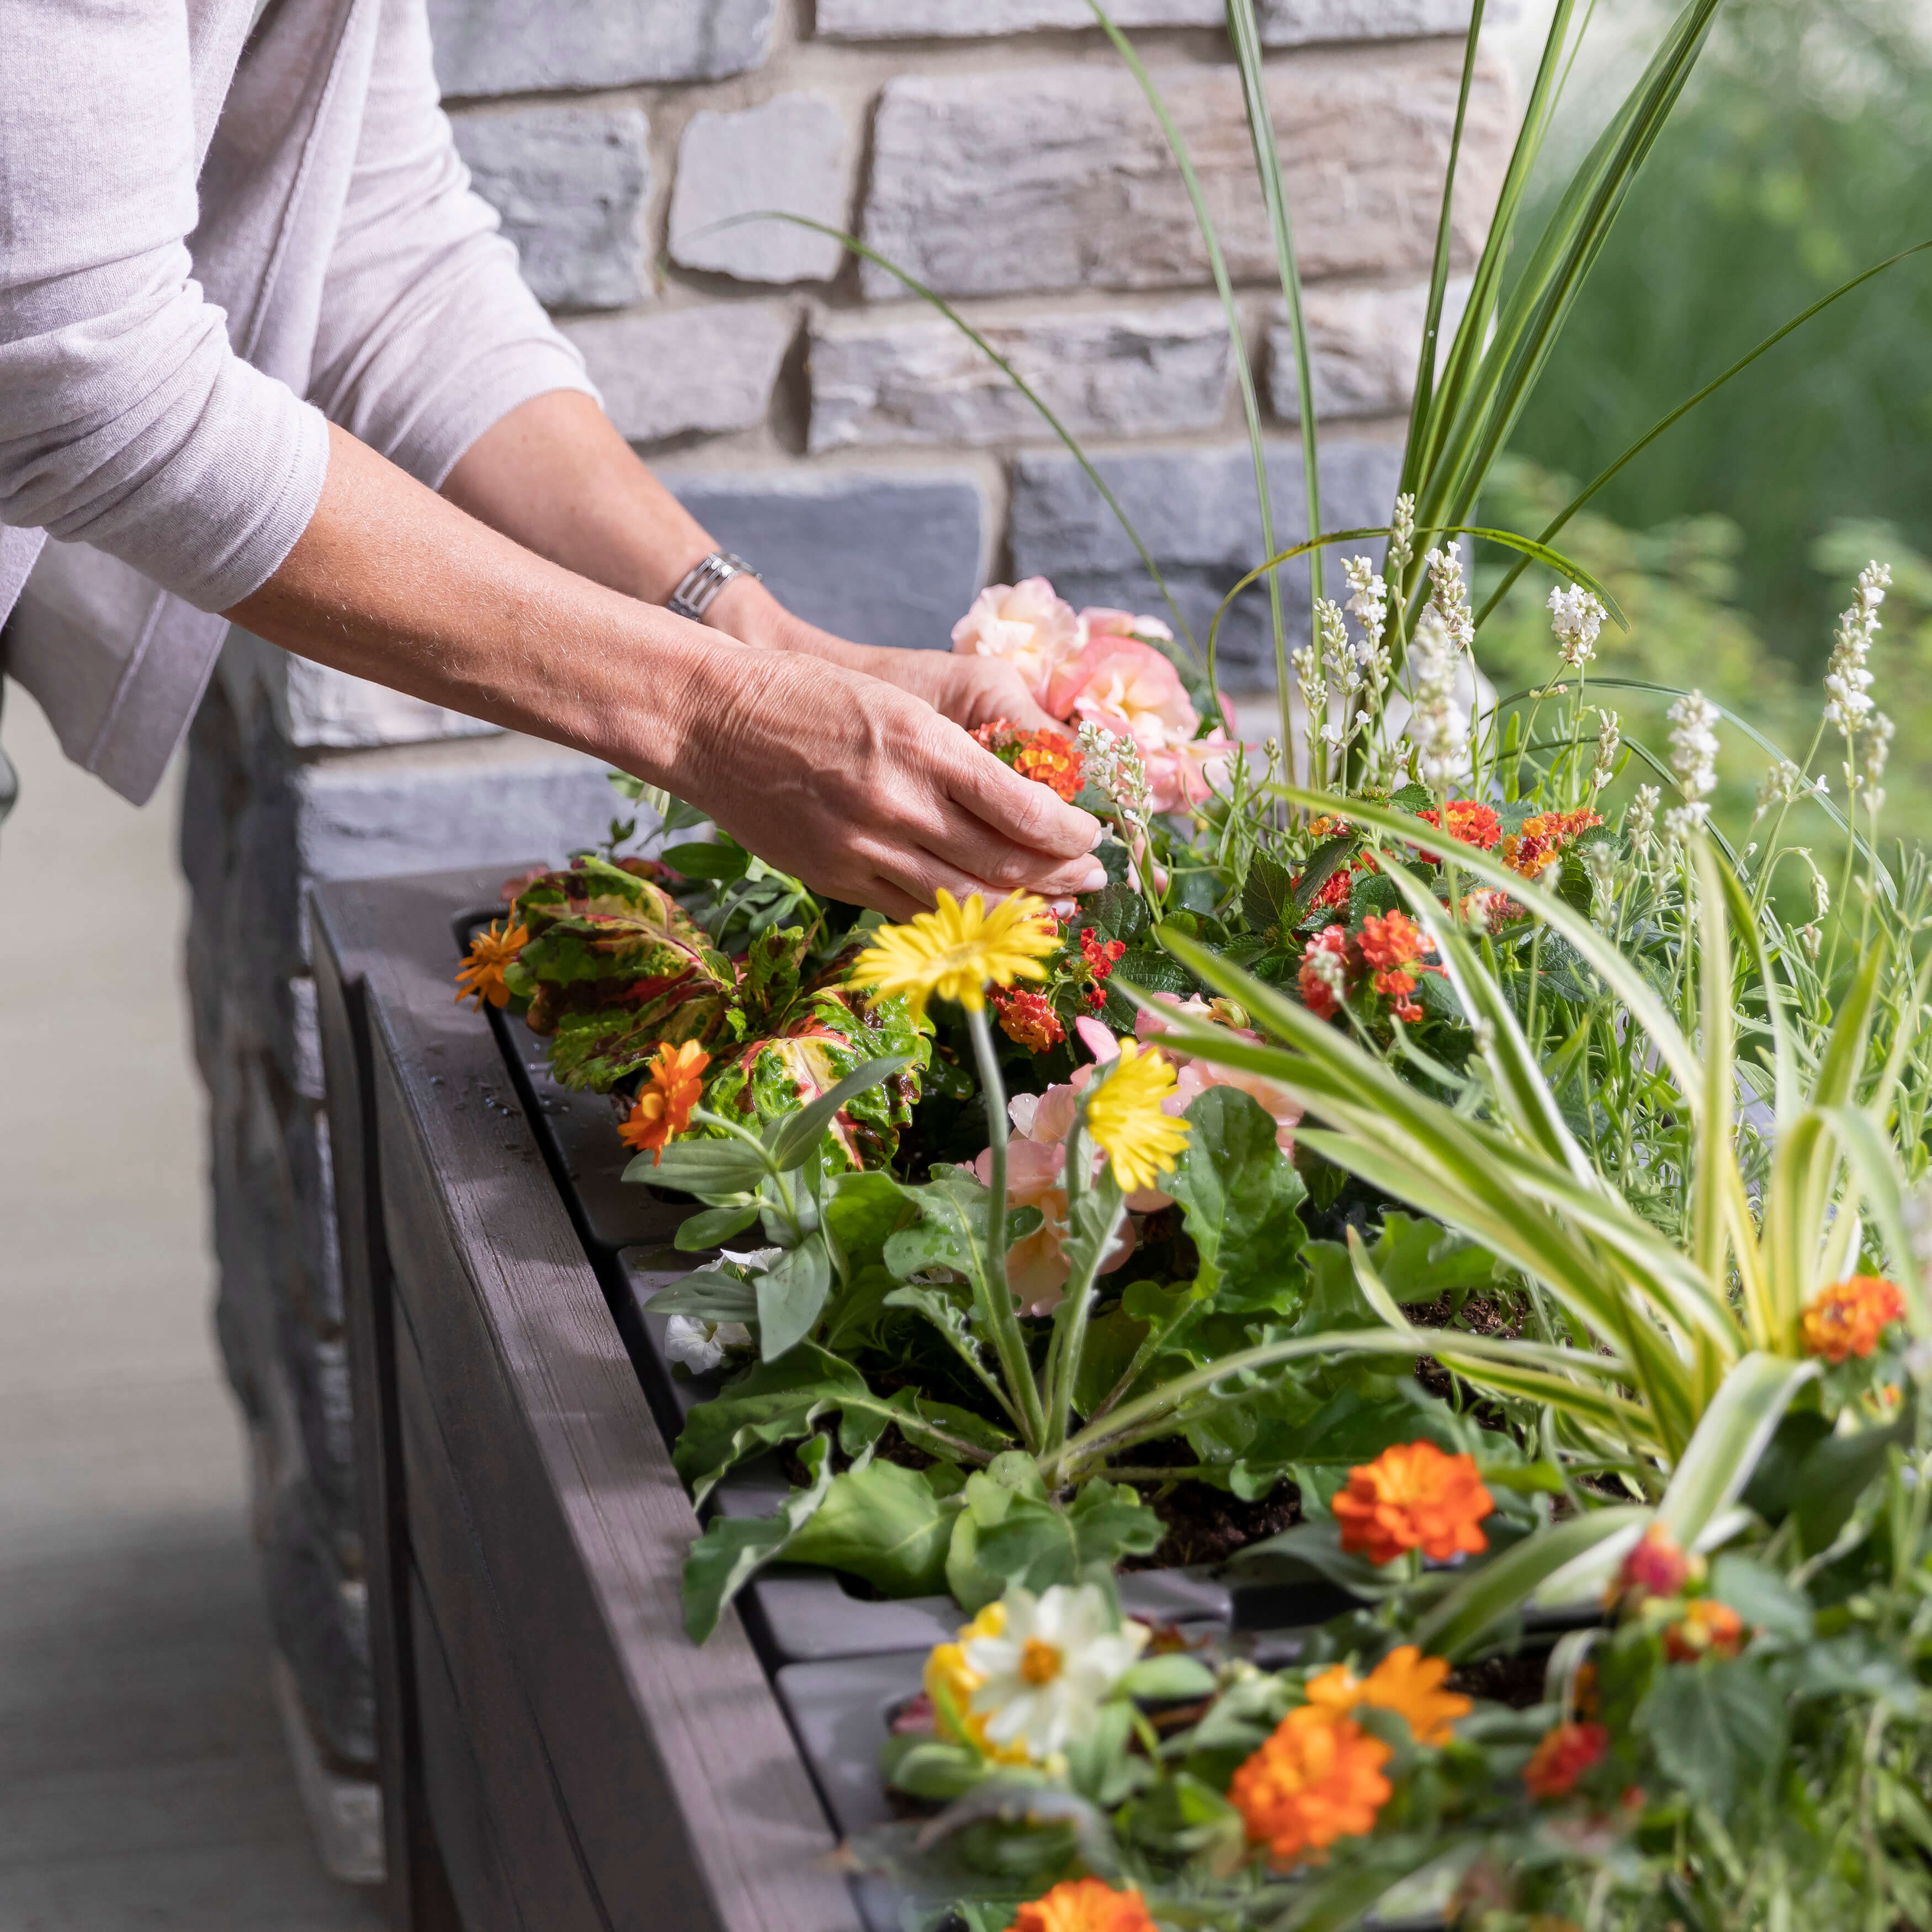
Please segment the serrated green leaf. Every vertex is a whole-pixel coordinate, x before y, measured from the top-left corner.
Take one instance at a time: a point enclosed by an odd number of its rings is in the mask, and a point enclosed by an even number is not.
[[[1300,1176],[1279,1148],[1276,1122],[1250,1095],[1229,1086],[1214,1086],[1197,1095],[1186,1113],[1192,1132],[1165,1186],[1182,1208],[1187,1232],[1200,1254],[1198,1292],[1224,1311],[1293,1318],[1304,1303],[1306,1271],[1299,1259],[1306,1233],[1298,1210],[1306,1192]]]
[[[1760,1667],[1748,1658],[1676,1666],[1664,1672],[1638,1708],[1634,1722],[1647,1734],[1664,1772],[1690,1793],[1724,1815],[1743,1792],[1774,1775],[1783,1760],[1786,1725],[1786,1702]]]
[[[682,1592],[685,1628],[694,1641],[701,1643],[710,1638],[725,1608],[758,1568],[778,1556],[825,1501],[833,1480],[828,1462],[830,1444],[815,1436],[800,1452],[812,1480],[806,1488],[793,1490],[771,1518],[752,1519],[717,1516],[693,1545],[684,1564]]]

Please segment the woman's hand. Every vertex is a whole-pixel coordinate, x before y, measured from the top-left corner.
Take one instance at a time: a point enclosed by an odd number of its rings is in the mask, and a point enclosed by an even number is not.
[[[719,646],[715,680],[698,680],[695,700],[704,712],[686,732],[687,749],[668,787],[764,858],[823,893],[903,917],[930,906],[941,886],[961,898],[976,890],[994,898],[1022,887],[1054,898],[1100,889],[1106,875],[1092,853],[1102,830],[1097,820],[1010,770],[924,697],[812,654]],[[878,652],[894,659],[939,654]],[[989,701],[1004,694],[989,683]]]

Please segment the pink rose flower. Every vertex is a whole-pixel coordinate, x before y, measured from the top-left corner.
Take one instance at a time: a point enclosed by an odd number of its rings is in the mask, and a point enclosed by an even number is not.
[[[1036,703],[1044,704],[1046,690],[1064,664],[1078,654],[1085,640],[1083,628],[1071,605],[1057,596],[1047,579],[1036,577],[1013,586],[994,585],[984,589],[951,632],[956,653],[1003,657],[1017,668]]]
[[[1172,663],[1158,650],[1132,637],[1105,630],[1090,635],[1079,653],[1060,667],[1048,686],[1045,706],[1057,717],[1133,738],[1142,752],[1157,812],[1189,810],[1206,799],[1233,748],[1219,725],[1205,738],[1196,739],[1200,721]],[[1124,613],[1091,610],[1082,615],[1084,625],[1120,618]]]
[[[1164,812],[1190,811],[1205,801],[1215,790],[1225,788],[1226,767],[1235,748],[1218,724],[1204,736],[1144,754],[1155,811]]]
[[[1226,1086],[1248,1094],[1276,1122],[1276,1142],[1285,1157],[1292,1158],[1294,1130],[1304,1110],[1278,1084],[1260,1075],[1219,1065],[1186,1053],[1177,1045],[1164,1040],[1160,1050],[1178,1065],[1177,1092],[1163,1107],[1169,1113],[1183,1113],[1196,1095],[1214,1086]],[[1207,1003],[1196,995],[1184,1003],[1168,994],[1156,994],[1158,1002],[1192,1020],[1219,1024]],[[1136,1033],[1142,1041],[1162,1037],[1170,1031],[1169,1022],[1144,1008],[1136,1014]],[[1262,1045],[1262,1035],[1250,1029],[1225,1027],[1232,1036],[1251,1044]]]
[[[1143,640],[1154,639],[1172,643],[1174,634],[1169,626],[1154,617],[1103,607],[1088,607],[1079,614],[1085,638],[1111,635]]]

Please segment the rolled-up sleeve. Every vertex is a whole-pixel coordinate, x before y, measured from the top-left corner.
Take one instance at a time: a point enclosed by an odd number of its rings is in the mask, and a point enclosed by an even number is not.
[[[240,602],[272,574],[308,524],[320,500],[328,462],[327,428],[319,411],[232,352],[223,314],[194,280],[187,239],[196,225],[196,145],[186,10],[178,0],[5,0],[0,86],[0,523],[104,549],[200,609],[218,611]]]
[[[386,0],[353,176],[325,289],[310,394],[329,417],[432,488],[436,486],[481,434],[524,400],[560,388],[596,395],[578,352],[556,329],[518,274],[515,248],[500,233],[497,214],[472,190],[438,100],[424,0]]]

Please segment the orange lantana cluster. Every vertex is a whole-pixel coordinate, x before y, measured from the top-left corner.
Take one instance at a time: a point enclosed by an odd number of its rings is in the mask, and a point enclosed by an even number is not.
[[[1376,993],[1390,1000],[1392,1012],[1407,1024],[1414,1024],[1424,1018],[1423,1009],[1412,997],[1420,983],[1408,968],[1419,961],[1423,953],[1434,951],[1434,945],[1419,926],[1403,911],[1394,910],[1384,915],[1370,915],[1364,919],[1357,942],[1364,961],[1372,970],[1372,983]],[[1442,970],[1439,967],[1422,965],[1418,970]]]
[[[1855,1276],[1822,1290],[1803,1312],[1802,1329],[1805,1348],[1837,1366],[1850,1357],[1868,1358],[1874,1352],[1886,1327],[1904,1317],[1906,1310],[1900,1290],[1888,1280],[1870,1276]]]
[[[1043,1053],[1065,1040],[1066,1029],[1048,995],[1036,989],[1016,986],[1009,988],[990,989],[989,996],[1002,1030],[1015,1042],[1033,1053]]]
[[[1500,820],[1493,807],[1484,802],[1462,798],[1446,802],[1447,828],[1452,838],[1484,851],[1492,850],[1503,837]],[[1432,806],[1416,814],[1426,824],[1440,826],[1443,818]],[[1438,864],[1443,862],[1439,854],[1418,850],[1418,856],[1426,862]]]
[[[1524,878],[1534,880],[1560,859],[1564,848],[1583,832],[1603,824],[1601,815],[1586,808],[1571,811],[1540,814],[1526,819],[1518,830],[1501,838],[1502,862]]]
[[[1244,1820],[1250,1842],[1266,1846],[1271,1862],[1284,1869],[1324,1850],[1339,1838],[1367,1833],[1394,1790],[1382,1768],[1392,1754],[1390,1747],[1330,1705],[1310,1702],[1288,1712],[1266,1742],[1235,1772],[1227,1796]]]
[[[1379,1565],[1418,1547],[1432,1560],[1446,1561],[1460,1553],[1477,1554],[1488,1546],[1481,1524],[1494,1508],[1493,1498],[1480,1480],[1473,1458],[1466,1454],[1448,1454],[1425,1438],[1387,1449],[1371,1463],[1352,1468],[1347,1484],[1334,1497],[1330,1508],[1340,1527],[1342,1548]]]
[[[973,734],[976,740],[1025,778],[1045,784],[1070,803],[1080,792],[1084,782],[1084,759],[1073,739],[1046,728],[1031,732],[1022,731],[1004,717],[976,728]]]

